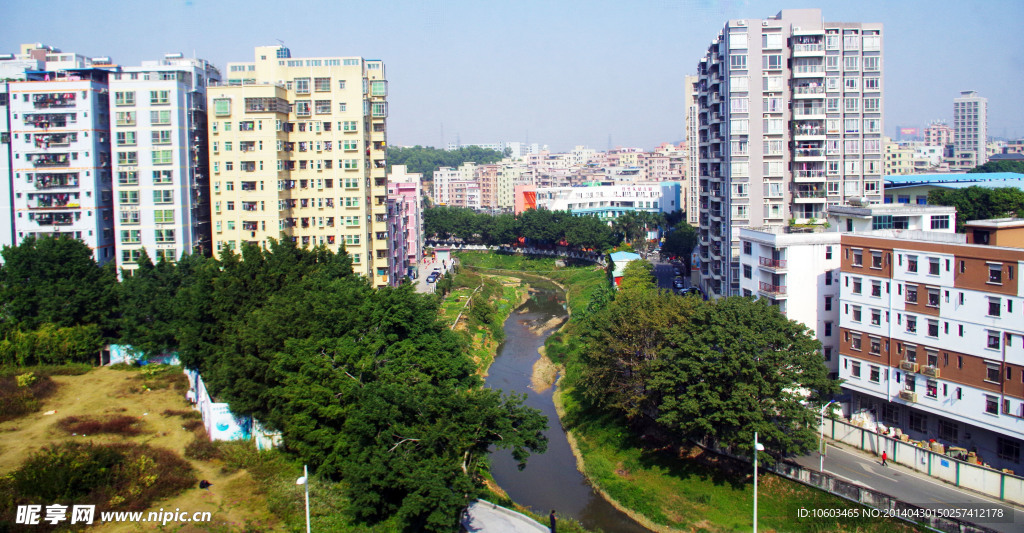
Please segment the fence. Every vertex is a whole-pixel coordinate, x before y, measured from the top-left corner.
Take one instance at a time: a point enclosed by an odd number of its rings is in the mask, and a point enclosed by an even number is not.
[[[924,448],[870,431],[839,420],[825,419],[824,434],[834,440],[880,456],[883,451],[888,453],[889,460],[961,487],[1017,504],[1024,504],[1024,478],[955,459]]]

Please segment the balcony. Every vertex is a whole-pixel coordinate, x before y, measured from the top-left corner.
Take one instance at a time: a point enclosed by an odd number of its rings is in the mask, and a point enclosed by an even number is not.
[[[920,373],[926,376],[934,378],[940,378],[940,369],[934,366],[925,366],[920,368]]]
[[[30,204],[29,209],[54,209],[59,208],[68,209],[66,208],[76,209],[80,208],[77,197],[79,193],[75,193],[76,198],[72,199],[70,193],[56,193],[52,194],[37,194],[35,198],[35,205]]]
[[[825,76],[824,66],[820,64],[808,65],[799,64],[794,66],[792,71],[794,78],[821,78]]]
[[[787,268],[787,261],[784,259],[777,259],[765,257],[759,257],[759,265],[770,269],[779,270]]]
[[[48,134],[35,134],[32,139],[37,148],[46,149],[53,147],[67,147],[73,142],[77,141],[77,133],[52,133]]]
[[[75,93],[49,93],[47,94],[37,94],[32,97],[33,107],[37,109],[60,108],[73,107],[75,104]]]
[[[256,202],[252,201],[254,202],[242,202],[242,210],[247,211],[257,211],[257,207]]]
[[[900,369],[904,371],[913,373],[917,373],[919,369],[918,363],[907,360],[902,360],[899,365]]]
[[[40,128],[61,127],[65,127],[69,124],[74,124],[76,121],[76,116],[73,112],[69,114],[28,114],[24,115],[24,121],[26,125]]]
[[[787,293],[785,285],[776,285],[765,282],[759,282],[759,292],[766,295],[777,296],[783,295],[783,297]]]
[[[822,148],[796,148],[793,153],[795,161],[825,161],[825,150]]]
[[[818,119],[822,120],[825,119],[825,110],[824,106],[794,106],[792,111],[794,119]]]
[[[825,90],[823,85],[818,84],[816,85],[799,85],[794,87],[794,98],[800,99],[813,98],[824,98]]]
[[[35,216],[34,220],[39,225],[71,225],[74,221],[74,213],[43,213]]]
[[[72,174],[36,174],[34,184],[36,189],[66,188],[69,187],[78,187],[79,183],[77,172]]]
[[[901,390],[899,393],[899,398],[902,400],[913,403],[917,403],[918,399],[916,392],[905,390]]]
[[[794,199],[799,200],[807,200],[824,199],[826,195],[824,190],[801,190],[799,189],[792,192]]]
[[[793,57],[815,57],[824,55],[824,47],[823,43],[799,43],[792,46],[792,53]]]
[[[793,171],[794,178],[796,182],[807,181],[811,181],[818,182],[826,180],[826,171],[823,169],[813,169],[811,170],[797,170]]]
[[[29,154],[25,158],[37,168],[64,167],[70,166],[70,157],[66,154]]]

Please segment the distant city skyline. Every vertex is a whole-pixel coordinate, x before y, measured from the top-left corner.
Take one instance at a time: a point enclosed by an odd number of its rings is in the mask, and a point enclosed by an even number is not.
[[[954,97],[969,89],[989,100],[989,136],[1016,138],[1024,137],[1024,107],[1020,102],[1024,76],[1024,42],[1015,26],[997,21],[1024,20],[1024,3],[1006,0],[973,4],[969,10],[948,0],[933,2],[817,2],[813,6],[754,1],[550,2],[389,1],[372,3],[298,2],[285,8],[268,2],[189,0],[141,4],[124,0],[69,2],[9,0],[0,27],[0,53],[17,53],[20,43],[38,42],[87,56],[110,56],[115,63],[128,66],[175,52],[207,59],[223,70],[228,62],[252,60],[252,47],[283,42],[297,57],[353,55],[385,60],[389,82],[389,141],[395,144],[444,147],[458,138],[464,144],[515,141],[545,144],[560,152],[581,144],[602,151],[610,145],[650,148],[684,139],[684,75],[694,73],[704,50],[728,19],[771,17],[783,9],[819,7],[827,21],[878,22],[884,24],[886,134],[895,135],[897,127],[923,127],[937,119],[952,124]]]

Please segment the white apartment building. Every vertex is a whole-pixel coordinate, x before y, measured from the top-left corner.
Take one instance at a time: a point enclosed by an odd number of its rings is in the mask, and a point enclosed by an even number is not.
[[[898,427],[915,439],[935,439],[947,446],[958,446],[977,453],[984,462],[998,468],[1022,469],[1020,448],[1024,438],[1024,284],[1019,273],[1024,266],[1024,219],[968,222],[966,234],[915,232],[842,236],[840,299],[840,378],[844,380],[843,389],[851,394],[851,410],[869,409],[886,425]]]
[[[680,209],[680,184],[673,182],[658,183],[564,187],[523,187],[518,190],[517,194],[531,193],[535,195],[536,208],[542,208],[554,211],[569,211],[576,215],[596,216],[604,220],[613,219],[626,212],[641,211],[669,213]],[[517,198],[517,213],[525,209],[528,204],[521,198]]]
[[[111,74],[110,87],[112,109],[110,120],[114,157],[114,177],[115,233],[118,251],[117,264],[120,269],[134,270],[144,247],[153,263],[161,259],[175,261],[184,254],[194,252],[207,254],[211,252],[210,204],[206,96],[206,86],[220,82],[220,72],[206,60],[185,58],[182,54],[167,54],[162,60],[143,62],[141,66],[124,67],[120,72]]]
[[[684,101],[686,108],[685,125],[686,123],[685,138],[687,150],[687,159],[688,201],[686,202],[687,218],[688,223],[695,227],[699,227],[699,212],[700,182],[698,178],[699,160],[699,138],[698,134],[699,108],[698,94],[699,82],[699,77],[695,75],[686,75],[685,80]]]
[[[5,79],[0,101],[4,101],[4,176],[9,185],[1,196],[8,203],[2,218],[2,244],[16,244],[30,236],[70,236],[82,241],[92,249],[95,260],[102,264],[113,260],[115,255],[109,122],[108,76],[115,68],[108,58],[88,58],[39,44],[25,44],[18,53],[0,57],[0,71]]]
[[[961,96],[954,99],[954,146],[957,151],[969,151],[976,154],[975,165],[984,165],[988,159],[987,146],[987,98],[982,97],[975,91],[962,91]]]
[[[883,164],[882,123],[882,24],[823,22],[820,9],[784,10],[770,19],[729,20],[698,65],[699,208],[701,283],[707,293],[717,296],[739,293],[739,229],[745,227],[779,227],[791,220],[797,223],[823,223],[826,205],[843,203],[846,198],[866,197],[872,201],[881,201]]]

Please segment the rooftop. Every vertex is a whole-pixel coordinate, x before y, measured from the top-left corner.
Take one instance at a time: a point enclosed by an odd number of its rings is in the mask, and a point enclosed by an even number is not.
[[[1009,181],[1017,182],[1018,187],[1024,180],[1024,174],[1009,172],[999,172],[995,173],[942,173],[899,175],[886,175],[884,179],[886,188],[914,185],[931,184],[942,184],[963,183],[976,184],[980,182]]]
[[[929,215],[955,214],[955,207],[949,206],[939,206],[912,204],[870,204],[861,206],[846,205],[842,206],[829,206],[828,211],[828,216],[845,216],[866,218],[881,215],[890,215],[909,216],[930,214]]]
[[[965,226],[980,227],[1002,229],[1020,227],[1024,228],[1024,218],[999,218],[997,219],[975,220],[965,222]]]

